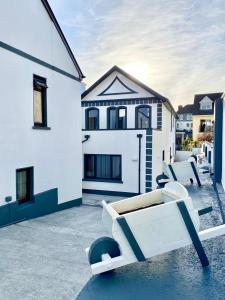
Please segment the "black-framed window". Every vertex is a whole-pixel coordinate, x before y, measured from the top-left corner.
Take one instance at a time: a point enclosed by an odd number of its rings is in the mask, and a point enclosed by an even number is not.
[[[33,198],[33,167],[30,167],[28,168],[17,169],[16,172],[16,197],[19,204],[29,201],[31,201]]]
[[[151,106],[147,105],[141,105],[136,107],[136,128],[141,129],[146,129],[151,128]]]
[[[118,107],[109,107],[107,111],[107,128],[110,129],[126,129],[127,127],[127,108],[124,106],[120,106]]]
[[[119,107],[118,110],[118,129],[125,129],[126,127],[126,117],[127,119],[126,112],[126,107]]]
[[[121,155],[89,154],[85,154],[84,157],[84,178],[86,179],[103,180],[117,181],[121,181],[122,177]]]
[[[34,126],[37,127],[47,127],[47,84],[46,79],[36,75],[34,75],[33,78],[33,110]]]
[[[114,107],[109,107],[108,110],[108,129],[116,129],[117,127],[117,109]]]
[[[90,130],[94,130],[99,129],[99,112],[98,108],[90,108],[86,109],[86,129]]]

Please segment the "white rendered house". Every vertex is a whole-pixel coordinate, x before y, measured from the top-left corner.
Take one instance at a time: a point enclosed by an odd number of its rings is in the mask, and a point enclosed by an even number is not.
[[[9,0],[0,2],[0,79],[1,99],[0,122],[1,126],[0,141],[0,225],[3,225],[38,216],[76,205],[81,203],[82,191],[81,180],[82,176],[81,122],[80,96],[82,73],[47,1],[43,0],[34,0],[30,1],[24,0]]]
[[[175,154],[175,128],[176,114],[169,100],[154,91],[116,66],[115,66],[104,75],[82,94],[83,144],[83,192],[129,196],[150,191],[156,187],[155,179],[163,170],[163,161],[168,163],[173,162]]]

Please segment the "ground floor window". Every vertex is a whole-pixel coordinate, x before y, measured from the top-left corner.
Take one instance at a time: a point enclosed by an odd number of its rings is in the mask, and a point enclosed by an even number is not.
[[[113,180],[117,181],[122,179],[121,164],[121,155],[115,155],[91,154],[88,154],[84,155],[84,175],[85,179],[108,180]]]
[[[19,203],[19,204],[32,200],[33,196],[33,168],[31,167],[29,168],[17,169],[16,172],[16,194],[17,200]]]

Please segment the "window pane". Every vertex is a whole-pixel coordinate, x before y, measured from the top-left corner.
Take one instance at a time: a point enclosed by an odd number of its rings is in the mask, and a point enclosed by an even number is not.
[[[149,128],[150,126],[150,108],[146,107],[140,107],[142,108],[138,108],[138,128]]]
[[[116,129],[116,116],[117,112],[116,114],[116,109],[110,109],[109,112],[109,129]]]
[[[112,156],[112,178],[115,179],[119,179],[117,180],[121,179],[121,157],[119,156]]]
[[[92,109],[88,111],[88,129],[98,129],[98,110],[96,109]]]
[[[95,159],[94,155],[85,155],[85,177],[89,178],[91,177],[95,177],[94,170],[95,163]]]
[[[43,124],[43,120],[42,107],[42,91],[40,90],[34,90],[34,123]]]
[[[124,108],[120,108],[118,111],[118,128],[121,129],[125,129],[126,127],[126,109]]]
[[[23,171],[18,173],[18,200],[24,200],[26,199],[28,194],[27,187],[27,176],[26,171]]]
[[[104,155],[100,154],[98,155],[86,155],[84,156],[85,162],[85,169],[84,174],[85,178],[102,179],[110,179],[121,180],[121,156],[117,155]]]
[[[110,155],[97,155],[96,160],[96,176],[97,178],[101,178],[110,179],[111,177],[111,168],[110,159]]]
[[[33,191],[32,192],[31,180],[32,172],[30,168],[26,168],[28,169],[18,170],[16,172],[16,176],[17,200],[21,203],[31,200]]]

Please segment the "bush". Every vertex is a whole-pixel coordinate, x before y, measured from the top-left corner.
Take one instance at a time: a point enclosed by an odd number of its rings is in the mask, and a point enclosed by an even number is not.
[[[207,132],[205,133],[204,133],[200,135],[199,134],[198,141],[199,142],[203,142],[207,141],[208,142],[212,142],[213,140],[213,133],[211,132]]]
[[[192,151],[192,150],[194,143],[192,139],[190,138],[185,138],[187,139],[183,140],[182,145],[182,150],[187,151]]]

